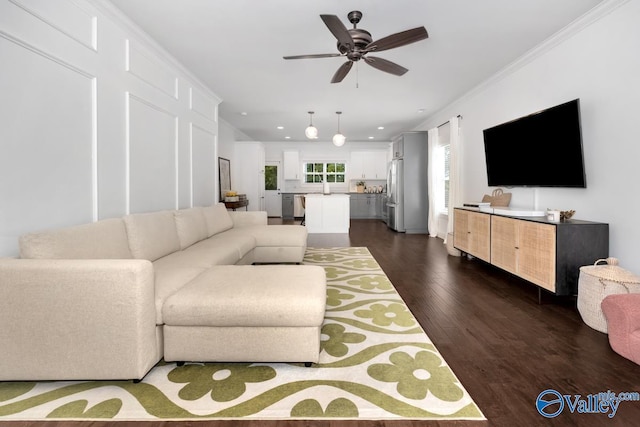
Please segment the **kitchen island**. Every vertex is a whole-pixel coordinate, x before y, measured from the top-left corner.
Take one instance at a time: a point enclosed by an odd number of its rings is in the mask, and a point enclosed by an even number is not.
[[[322,194],[307,194],[305,197],[305,225],[309,233],[348,233],[350,222],[350,196],[347,194],[332,194],[328,195]]]

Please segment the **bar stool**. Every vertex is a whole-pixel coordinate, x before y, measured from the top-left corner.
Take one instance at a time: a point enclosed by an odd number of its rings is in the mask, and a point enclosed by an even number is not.
[[[301,204],[303,209],[305,209],[304,214],[303,212],[303,217],[300,225],[305,225],[306,211],[305,197],[303,194],[301,197]]]

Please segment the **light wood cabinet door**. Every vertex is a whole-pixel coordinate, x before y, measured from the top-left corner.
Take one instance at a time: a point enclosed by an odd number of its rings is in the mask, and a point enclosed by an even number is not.
[[[498,216],[492,216],[491,237],[491,264],[503,269],[546,289],[555,292],[556,272],[556,226]]]
[[[472,255],[473,255],[485,261],[490,262],[490,215],[480,213],[470,212],[469,230],[470,240],[470,248]]]
[[[469,237],[468,230],[469,212],[464,210],[454,209],[454,247],[464,252],[469,253]]]
[[[555,292],[556,272],[556,226],[547,224],[543,224],[527,221],[519,221],[518,232],[518,270],[517,274],[524,279],[534,283],[550,291]]]
[[[456,209],[454,215],[454,246],[460,250],[488,262],[490,261],[490,233],[491,225],[490,218],[491,216],[487,214]]]
[[[491,221],[491,263],[494,265],[514,274],[517,274],[517,229],[519,221],[509,218],[497,216],[492,216]]]

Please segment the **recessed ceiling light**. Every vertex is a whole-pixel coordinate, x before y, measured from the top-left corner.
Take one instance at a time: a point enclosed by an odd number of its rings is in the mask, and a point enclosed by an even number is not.
[[[384,126],[380,126],[376,129],[380,130],[384,130]]]
[[[277,129],[282,130],[285,128],[282,126],[277,126]]]
[[[371,140],[375,138],[373,136],[369,136],[369,137],[367,138]]]
[[[241,116],[247,116],[248,114],[248,113],[243,111],[243,112],[240,113]]]
[[[291,137],[289,136],[285,136],[285,139],[291,139]]]
[[[422,112],[423,114],[425,110],[421,108],[422,109],[418,109],[417,112],[418,113],[422,114]]]

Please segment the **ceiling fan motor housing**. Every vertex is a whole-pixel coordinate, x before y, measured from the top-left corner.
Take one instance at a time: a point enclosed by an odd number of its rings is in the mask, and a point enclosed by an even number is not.
[[[373,41],[371,34],[367,31],[362,29],[349,29],[348,31],[352,38],[355,46],[351,47],[345,44],[337,43],[338,50],[343,54],[346,54],[350,60],[359,60],[364,52],[360,52],[368,45]]]

